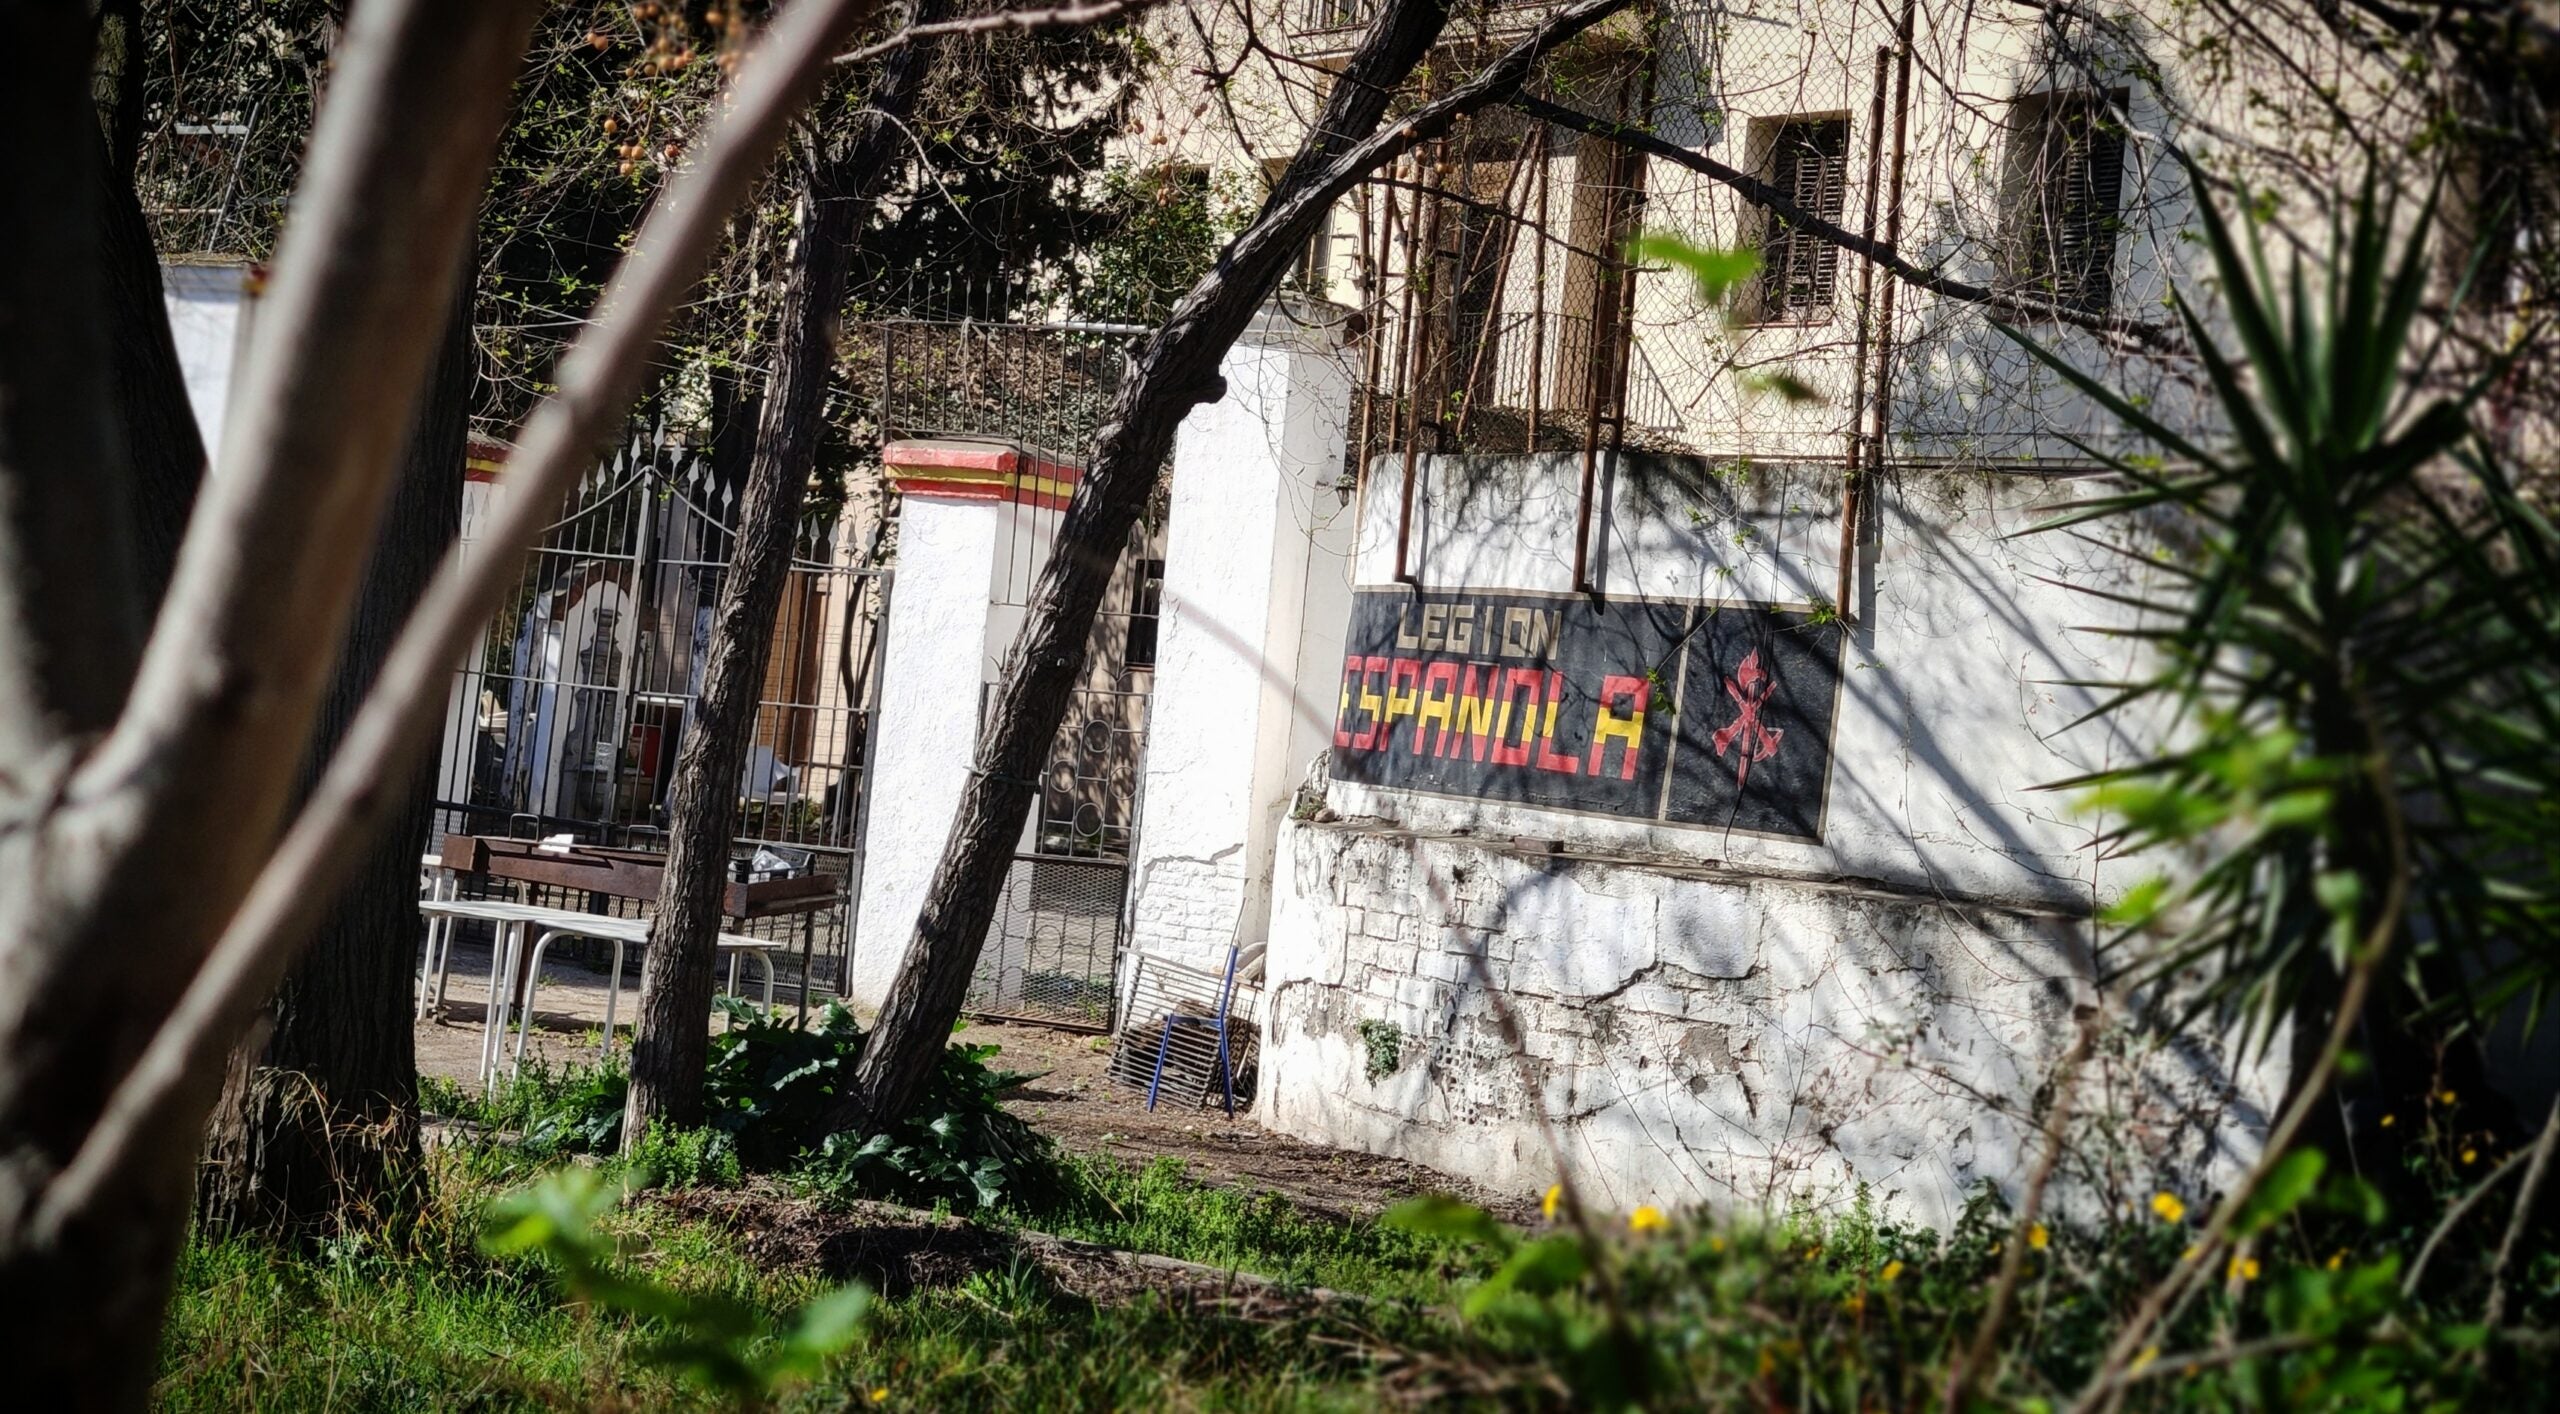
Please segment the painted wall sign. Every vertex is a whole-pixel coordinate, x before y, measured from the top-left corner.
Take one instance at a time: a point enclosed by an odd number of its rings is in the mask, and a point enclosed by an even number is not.
[[[1359,784],[1820,841],[1841,673],[1841,628],[1803,611],[1753,605],[1589,600],[1584,596],[1396,590],[1355,593],[1334,733],[1331,775]]]

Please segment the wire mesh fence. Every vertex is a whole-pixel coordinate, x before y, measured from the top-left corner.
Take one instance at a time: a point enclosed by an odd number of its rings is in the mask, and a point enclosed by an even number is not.
[[[1479,110],[1377,174],[1342,205],[1313,259],[1329,272],[1326,294],[1359,309],[1351,461],[1355,475],[1401,478],[1421,455],[1571,452],[1602,466],[1630,450],[1826,466],[2085,464],[2074,440],[2108,444],[2117,430],[1993,328],[1997,312],[2176,420],[2187,398],[2176,370],[2124,338],[2093,335],[2070,316],[2157,310],[2178,263],[2183,200],[2161,149],[2132,135],[2167,120],[2168,97],[2145,88],[2141,56],[2096,22],[2000,23],[1996,37],[1945,5],[1914,5],[1906,44],[1900,8],[1813,0],[1707,1],[1595,32],[1530,86],[1529,99],[1586,117],[1574,124],[1514,107]],[[1684,273],[1632,257],[1629,242],[1644,232],[1758,256],[1759,271],[1711,303]],[[1981,290],[2062,311],[2039,321],[2010,306],[1918,288],[1840,244],[1843,233]],[[1303,52],[1322,51],[1366,15],[1360,0],[1302,0],[1291,16]],[[1476,48],[1548,7],[1495,5],[1451,23]],[[1743,187],[1757,182],[1814,222],[1791,221]],[[1740,183],[1668,158],[1664,148],[1696,153]]]

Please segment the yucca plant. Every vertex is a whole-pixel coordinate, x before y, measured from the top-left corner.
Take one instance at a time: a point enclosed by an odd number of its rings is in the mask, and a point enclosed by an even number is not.
[[[2521,999],[2535,1025],[2553,983],[2559,736],[2560,538],[2511,483],[2473,415],[2500,369],[2462,387],[2439,388],[2429,376],[2451,320],[2418,338],[2435,202],[2430,197],[2397,235],[2402,209],[2368,180],[2349,214],[2332,224],[2324,272],[2296,253],[2280,283],[2249,217],[2237,234],[2197,181],[2199,223],[2235,357],[2186,293],[2171,300],[2211,389],[2216,438],[2179,432],[2012,327],[2003,332],[2150,443],[2155,455],[2117,455],[2080,447],[2123,479],[2126,489],[2075,503],[2039,532],[2134,515],[2177,523],[2179,551],[2158,558],[2150,597],[2123,597],[2157,651],[2147,676],[2112,684],[2096,715],[2168,705],[2171,742],[2137,766],[2065,782],[2117,817],[2116,848],[2170,850],[2187,876],[2136,889],[2114,913],[2109,965],[2148,998],[2180,997],[2173,1025],[2207,1012],[2248,1021],[2262,1044],[2280,1017],[2297,1021],[2297,1087],[2327,1078],[2315,1055],[2362,1011],[2358,1045],[2402,1069],[2384,1083],[2424,1084],[2443,1044]],[[2414,1055],[2388,1038],[2431,1042]]]

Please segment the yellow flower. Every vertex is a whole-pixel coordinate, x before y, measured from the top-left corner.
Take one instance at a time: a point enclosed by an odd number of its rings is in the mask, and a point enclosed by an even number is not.
[[[2451,1106],[2457,1103],[2457,1095],[2453,1090],[2448,1089],[2441,1092],[2438,1097],[2443,1105]]]
[[[1904,1269],[1904,1263],[1897,1259],[1888,1262],[1880,1274],[1881,1281],[1888,1284],[1896,1281]]]
[[[1720,1236],[1710,1236],[1708,1240],[1711,1253],[1722,1253],[1726,1248],[1726,1241]]]
[[[2476,1148],[2465,1147],[2461,1155],[2461,1162],[2466,1165],[2474,1164],[2478,1156]]]
[[[884,1403],[890,1395],[887,1386],[873,1387],[868,1393],[868,1401],[874,1404]]]
[[[2037,1222],[2030,1225],[2027,1235],[2027,1242],[2031,1249],[2039,1251],[2045,1250],[2049,1243],[2049,1232],[2045,1224]]]
[[[2340,1270],[2346,1252],[2342,1249],[2330,1255],[2325,1264],[2325,1268],[2330,1271]]]
[[[2396,1124],[2396,1114],[2386,1113],[2380,1119],[2380,1127],[2388,1129]]]
[[[1557,1216],[1563,1196],[1563,1189],[1560,1183],[1551,1186],[1545,1193],[1542,1202],[1542,1213],[1547,1220],[1553,1221]]]
[[[2151,1210],[2164,1222],[2174,1224],[2182,1222],[2186,1212],[2186,1207],[2182,1200],[2173,1193],[2164,1190],[2155,1194],[2150,1203]]]
[[[2159,1349],[2155,1344],[2144,1348],[2130,1363],[2129,1371],[2140,1371],[2159,1357]]]
[[[2197,1244],[2191,1244],[2180,1253],[2180,1262],[2194,1261],[2201,1253],[2201,1246]]]
[[[1632,1231],[1643,1232],[1659,1230],[1668,1226],[1667,1217],[1657,1208],[1650,1205],[1636,1207],[1627,1220]]]
[[[2260,1263],[2255,1259],[2238,1254],[2234,1254],[2227,1265],[2226,1280],[2244,1282],[2253,1281],[2259,1277],[2261,1270]]]
[[[1854,1295],[1842,1300],[1842,1308],[1845,1313],[1854,1316],[1862,1314],[1864,1309],[1864,1300],[1862,1296]]]

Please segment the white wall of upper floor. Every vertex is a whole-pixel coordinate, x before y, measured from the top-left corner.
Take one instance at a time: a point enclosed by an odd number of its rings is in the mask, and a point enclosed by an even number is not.
[[[2323,226],[2300,176],[2344,139],[2298,131],[2214,45],[2214,25],[2177,0],[2134,0],[2105,8],[2116,30],[2057,39],[2039,7],[1917,3],[1905,103],[1896,104],[1901,64],[1886,63],[1883,121],[1876,123],[1877,51],[1893,46],[1899,6],[1887,0],[1669,0],[1653,86],[1649,125],[1662,139],[1745,171],[1762,162],[1769,125],[1789,117],[1842,117],[1850,129],[1843,227],[1885,231],[1865,194],[1872,167],[1882,209],[1899,205],[1902,254],[1914,265],[1968,285],[1999,286],[2008,216],[2000,193],[2024,98],[2091,90],[2120,100],[2128,132],[2109,283],[2111,313],[2169,329],[2171,290],[2210,290],[2189,184],[2176,153],[2196,152],[2262,199],[2278,187],[2257,180],[2280,155],[2295,179],[2271,208],[2279,243]],[[1641,434],[1710,456],[1803,459],[1841,452],[1856,398],[1858,336],[1885,337],[1883,272],[1862,305],[1859,261],[1843,255],[1833,303],[1812,317],[1729,328],[1676,273],[1649,270],[1636,282],[1629,401]],[[1307,14],[1337,0],[1240,0],[1230,5],[1159,10],[1151,22],[1166,59],[1115,159],[1210,166],[1254,191],[1296,148],[1326,81],[1318,70],[1357,42],[1357,29],[1310,29]],[[1980,305],[1903,284],[1892,299],[1889,449],[1906,464],[2087,466],[2087,451],[2144,452],[2140,440],[2000,332]],[[1573,197],[1585,142],[1554,132],[1537,175],[1438,173],[1438,179],[1541,217],[1553,232],[1543,270],[1526,248],[1505,263],[1498,308],[1567,315]],[[2024,333],[2183,431],[2213,431],[2193,369],[2055,320],[2026,322]],[[1726,185],[1656,157],[1646,164],[1641,227],[1709,246],[1752,245],[1762,217]],[[1322,295],[1393,321],[1403,256],[1386,245],[1387,298],[1365,280],[1383,224],[1375,193],[1340,203],[1326,231]],[[2351,110],[2365,59],[2345,49],[2297,56],[2284,80],[2319,85]],[[1532,4],[1452,19],[1448,35],[1486,53],[1541,8]],[[1553,328],[1513,335],[1538,341],[1551,394],[1566,335]],[[1765,375],[1783,372],[1817,394],[1803,403],[1767,393]],[[1604,113],[1614,101],[1605,87],[1583,83],[1572,101]],[[1247,37],[1318,64],[1277,62],[1245,53]],[[1525,382],[1526,355],[1497,349],[1515,383]],[[1897,129],[1902,179],[1894,201]]]

